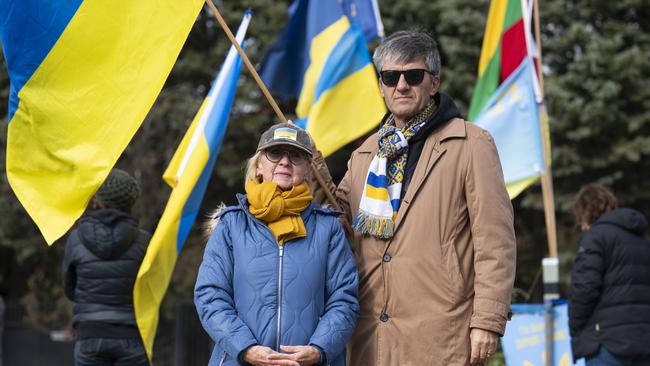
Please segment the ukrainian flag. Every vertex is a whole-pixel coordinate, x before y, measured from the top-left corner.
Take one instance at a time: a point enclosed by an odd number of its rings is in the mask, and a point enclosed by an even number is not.
[[[297,139],[297,131],[289,128],[279,128],[275,130],[274,135],[274,139],[287,139],[296,141]]]
[[[173,157],[168,168],[165,172],[163,178],[173,189],[167,205],[149,245],[134,286],[134,305],[137,323],[148,355],[151,360],[159,313],[159,308],[169,283],[176,261],[196,217],[214,166],[227,125],[241,68],[242,61],[233,45],[230,50],[222,67],[208,94]],[[242,44],[251,16],[247,11],[236,34],[237,41]]]
[[[107,0],[0,0],[0,34],[10,80],[7,153],[6,163],[8,180],[18,198],[50,244],[63,235],[83,212],[87,204],[139,127],[159,93],[203,4],[203,0]]]
[[[367,49],[365,38],[357,20],[353,21],[347,16],[342,2],[338,0],[296,0],[289,9],[290,17],[287,27],[267,55],[260,70],[261,77],[269,87],[284,97],[299,95],[296,113],[298,118],[295,123],[309,132],[322,152],[326,156],[353,140],[361,136],[377,125],[386,111],[379,89],[378,80]]]

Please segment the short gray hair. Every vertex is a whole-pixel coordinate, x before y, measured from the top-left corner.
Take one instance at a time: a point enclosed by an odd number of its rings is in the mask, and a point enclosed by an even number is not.
[[[440,56],[436,42],[429,34],[423,31],[397,31],[382,41],[382,42],[375,50],[373,56],[373,62],[378,72],[382,71],[382,68],[385,61],[399,62],[408,63],[419,59],[423,59],[430,72],[435,76],[440,76],[441,68]]]

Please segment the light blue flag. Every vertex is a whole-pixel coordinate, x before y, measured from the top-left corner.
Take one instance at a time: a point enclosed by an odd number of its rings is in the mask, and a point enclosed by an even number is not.
[[[506,184],[515,182],[540,175],[544,168],[543,151],[541,136],[539,111],[534,92],[534,70],[531,61],[528,57],[522,63],[496,91],[476,119],[475,124],[489,131],[494,137],[502,165]]]

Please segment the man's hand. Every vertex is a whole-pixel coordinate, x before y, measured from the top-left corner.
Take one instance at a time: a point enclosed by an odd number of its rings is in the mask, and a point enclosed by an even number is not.
[[[312,365],[316,364],[320,362],[320,351],[316,347],[312,346],[281,346],[282,351],[286,352],[288,354],[279,354],[285,356],[290,356],[292,360],[296,362],[301,366],[305,366]],[[277,355],[273,355],[269,357],[274,360]]]
[[[245,350],[243,357],[246,362],[256,366],[300,366],[300,364],[290,358],[291,355],[282,354],[274,351],[271,348],[263,346],[255,345]]]
[[[483,365],[491,355],[493,355],[497,348],[498,336],[496,333],[478,328],[472,328],[470,331],[470,365]]]

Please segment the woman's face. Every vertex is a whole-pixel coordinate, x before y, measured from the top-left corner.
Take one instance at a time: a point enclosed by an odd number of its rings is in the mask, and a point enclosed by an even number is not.
[[[264,181],[271,181],[277,184],[283,190],[288,190],[295,186],[304,182],[306,174],[309,168],[309,156],[297,149],[287,146],[274,146],[264,150],[263,151],[258,161],[256,175],[261,176]]]

